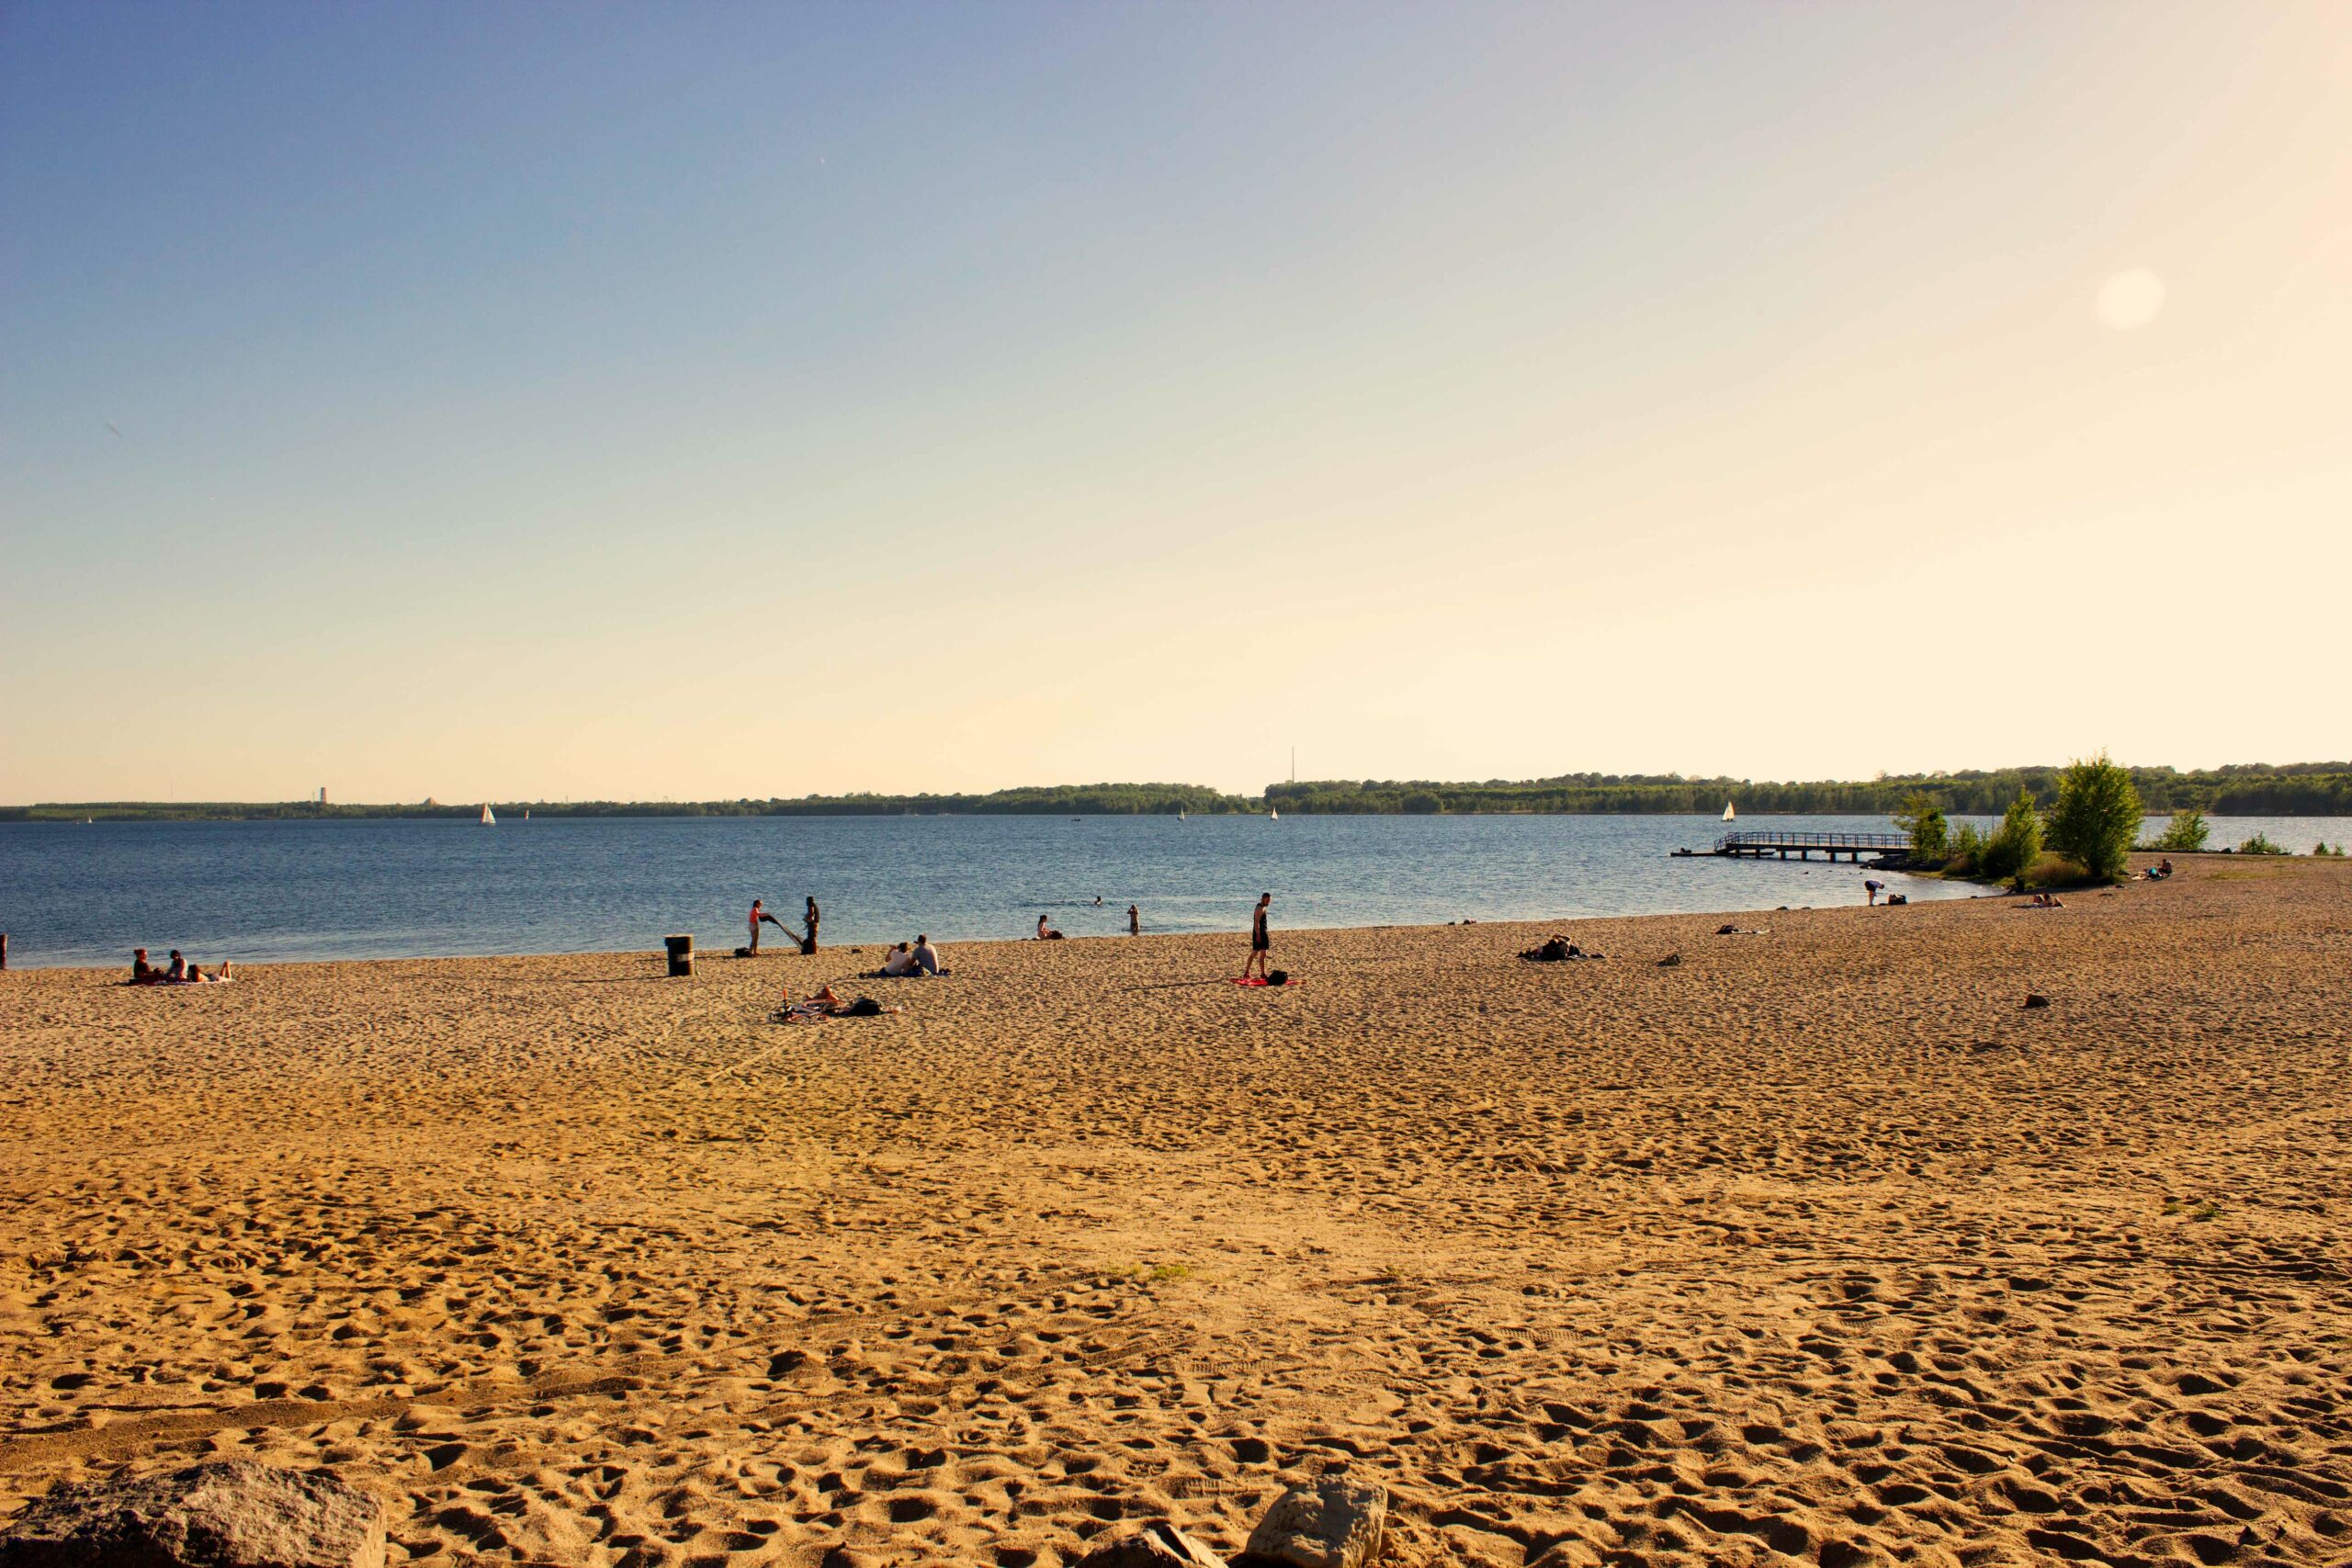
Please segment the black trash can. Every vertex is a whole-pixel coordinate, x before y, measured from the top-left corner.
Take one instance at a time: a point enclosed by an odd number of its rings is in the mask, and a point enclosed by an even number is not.
[[[691,976],[693,973],[693,936],[689,933],[669,935],[664,938],[667,955],[667,973],[671,977]]]

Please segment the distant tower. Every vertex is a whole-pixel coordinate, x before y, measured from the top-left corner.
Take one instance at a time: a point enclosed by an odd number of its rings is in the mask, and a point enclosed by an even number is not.
[[[323,807],[328,804],[328,795],[326,786],[321,785],[318,790],[317,802],[320,806]]]

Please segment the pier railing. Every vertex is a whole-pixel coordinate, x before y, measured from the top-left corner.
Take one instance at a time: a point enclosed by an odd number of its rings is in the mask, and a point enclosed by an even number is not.
[[[1717,856],[1762,858],[1772,855],[1807,859],[1818,852],[1833,862],[1842,855],[1858,862],[1865,855],[1901,854],[1909,849],[1908,836],[1894,832],[1813,832],[1776,829],[1751,829],[1726,834],[1718,840],[1713,852]]]
[[[1909,849],[1909,837],[1897,832],[1810,832],[1767,829],[1736,831],[1717,840],[1717,852],[1729,853],[1799,848],[1893,852]]]

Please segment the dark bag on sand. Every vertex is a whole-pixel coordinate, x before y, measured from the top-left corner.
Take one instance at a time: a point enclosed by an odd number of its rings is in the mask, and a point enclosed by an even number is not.
[[[1282,987],[1288,985],[1289,977],[1285,970],[1273,969],[1266,976],[1266,984],[1272,987]]]
[[[861,997],[851,1003],[843,1016],[856,1017],[877,1016],[883,1011],[881,1005],[872,998]]]

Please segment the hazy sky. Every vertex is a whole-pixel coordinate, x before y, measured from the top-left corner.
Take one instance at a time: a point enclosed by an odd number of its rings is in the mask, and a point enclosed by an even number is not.
[[[2093,750],[2176,765],[2343,756],[2352,513],[2352,4],[1659,6],[51,5],[0,6],[0,799],[708,796],[1158,778],[1253,790],[1288,768],[1317,777],[1525,777],[1590,769],[1813,777],[2055,760]]]

